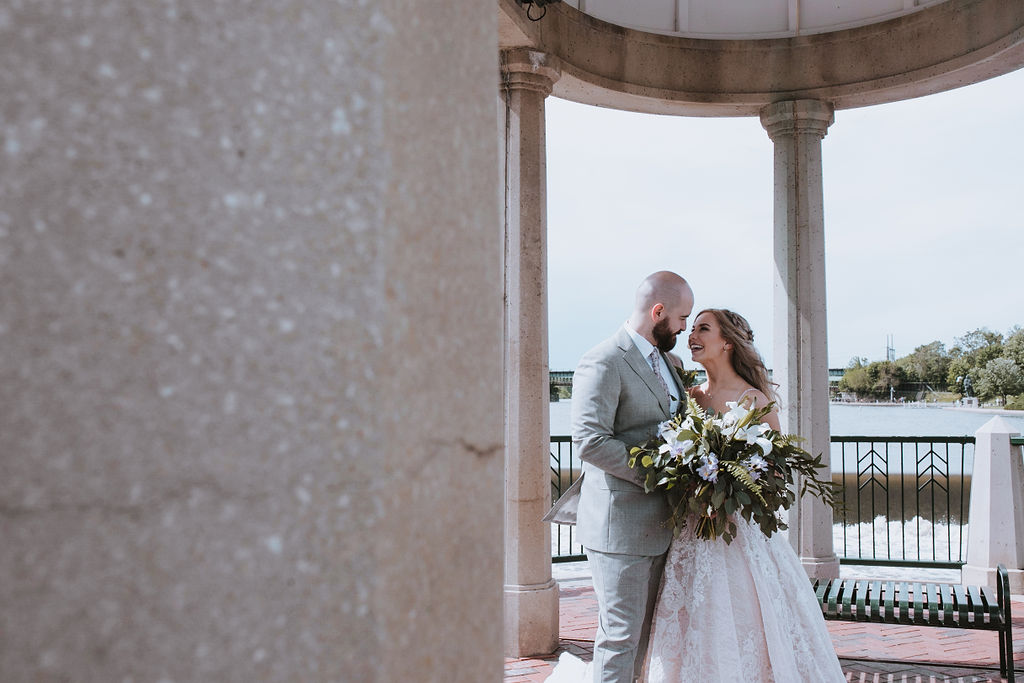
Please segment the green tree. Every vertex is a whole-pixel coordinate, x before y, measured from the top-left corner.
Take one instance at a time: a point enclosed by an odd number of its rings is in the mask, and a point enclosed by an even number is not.
[[[951,360],[946,376],[949,391],[962,392],[962,378],[969,374],[976,383],[982,370],[988,362],[1000,357],[1003,352],[1003,336],[986,328],[979,328],[955,339],[956,344],[949,352]]]
[[[1024,328],[1016,326],[1011,329],[1003,343],[1003,356],[1014,360],[1018,367],[1024,369]]]
[[[1003,336],[999,333],[990,330],[986,328],[979,328],[959,337],[955,338],[955,346],[967,354],[974,353],[990,347],[1002,345],[1003,340]]]
[[[866,358],[854,357],[849,363],[845,372],[839,383],[839,387],[840,391],[849,392],[859,395],[865,396],[870,394],[873,381],[868,372]]]
[[[890,397],[890,388],[895,390],[899,389],[906,377],[906,373],[897,363],[889,361],[880,361],[872,364],[868,367],[873,369],[874,380],[873,387],[873,391],[874,395],[885,398]]]
[[[903,370],[907,381],[923,382],[936,387],[940,387],[945,384],[951,360],[943,342],[936,341],[917,347],[912,353],[895,361]]]
[[[977,384],[978,392],[982,398],[1000,397],[1005,405],[1007,395],[1024,392],[1024,372],[1013,359],[1003,357],[990,360],[980,372]]]
[[[859,396],[870,396],[878,398],[888,398],[890,394],[890,388],[898,389],[906,377],[906,372],[894,362],[884,361],[878,361],[865,365],[866,359],[855,358],[851,362],[840,381],[839,386],[841,391],[853,392]]]

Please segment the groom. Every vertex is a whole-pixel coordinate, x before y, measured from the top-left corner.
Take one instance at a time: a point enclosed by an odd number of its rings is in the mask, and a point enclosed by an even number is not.
[[[632,683],[641,672],[658,588],[672,534],[669,505],[662,494],[646,494],[635,471],[628,466],[629,449],[656,434],[658,424],[670,418],[677,410],[684,391],[671,366],[682,367],[678,358],[665,354],[675,346],[677,336],[684,331],[694,302],[692,290],[682,276],[662,270],[647,277],[637,290],[634,309],[627,322],[610,338],[585,354],[574,373],[572,400],[572,433],[575,450],[583,464],[577,515],[578,538],[586,550],[599,606],[599,619],[594,651],[594,683]]]

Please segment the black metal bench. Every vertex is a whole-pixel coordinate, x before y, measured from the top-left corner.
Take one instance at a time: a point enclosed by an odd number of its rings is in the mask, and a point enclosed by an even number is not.
[[[988,586],[966,586],[944,583],[899,582],[864,579],[812,579],[812,584],[826,620],[854,621],[999,631],[999,650],[1000,673],[1010,683],[1014,683],[1010,590],[1007,571],[1003,564],[997,567],[997,583],[994,597]]]

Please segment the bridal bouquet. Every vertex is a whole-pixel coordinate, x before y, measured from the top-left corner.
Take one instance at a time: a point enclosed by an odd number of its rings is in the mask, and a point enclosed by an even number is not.
[[[696,536],[706,539],[722,538],[728,544],[735,538],[736,526],[728,517],[737,512],[746,520],[755,522],[766,536],[787,527],[777,513],[793,504],[797,497],[793,489],[797,474],[802,478],[800,497],[808,492],[835,508],[839,489],[834,483],[817,478],[817,470],[825,467],[820,456],[814,457],[798,446],[799,437],[780,434],[759,421],[772,410],[772,405],[756,408],[729,402],[726,414],[710,414],[688,396],[688,411],[659,425],[659,436],[631,449],[629,465],[642,475],[646,492],[668,491],[674,525],[678,528],[685,526],[688,517],[696,516]]]

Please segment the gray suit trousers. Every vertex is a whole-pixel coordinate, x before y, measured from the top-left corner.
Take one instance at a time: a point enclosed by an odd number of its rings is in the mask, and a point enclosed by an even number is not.
[[[601,552],[587,548],[586,552],[593,577],[595,593],[599,602],[599,621],[594,651],[594,683],[632,683],[641,674],[650,633],[653,614],[667,555],[631,555]]]

